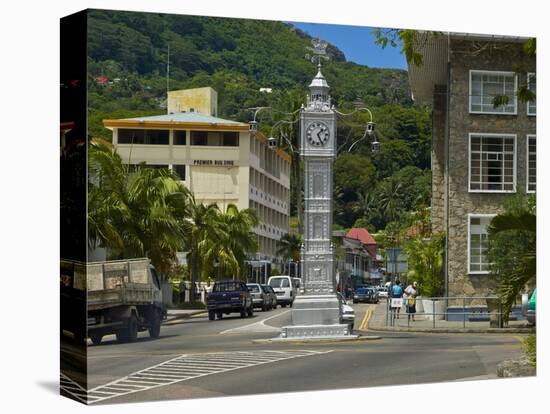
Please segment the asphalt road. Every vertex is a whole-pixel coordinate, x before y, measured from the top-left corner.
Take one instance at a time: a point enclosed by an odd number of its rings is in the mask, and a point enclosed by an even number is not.
[[[269,312],[256,311],[253,317],[241,319],[235,314],[216,321],[209,321],[205,315],[164,325],[159,340],[150,340],[146,332],[140,334],[137,342],[129,344],[117,344],[114,337],[106,337],[101,345],[95,346],[90,343],[87,350],[88,362],[88,389],[95,389],[95,404],[238,395],[335,389],[447,381],[475,378],[495,378],[496,365],[504,359],[515,358],[521,354],[521,336],[499,334],[453,334],[375,333],[383,337],[379,340],[330,343],[253,343],[253,339],[267,339],[277,337],[279,327],[290,323],[290,308],[279,308]],[[360,325],[368,305],[355,304],[357,329]]]

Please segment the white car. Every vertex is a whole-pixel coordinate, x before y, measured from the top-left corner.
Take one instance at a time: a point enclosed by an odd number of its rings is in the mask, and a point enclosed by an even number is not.
[[[277,304],[285,307],[288,305],[292,306],[293,303],[296,296],[297,290],[293,282],[291,277],[286,275],[282,275],[278,276],[271,276],[268,280],[267,284],[273,288],[277,297]]]
[[[379,290],[378,291],[378,296],[381,298],[388,298],[388,292],[386,288],[384,288]]]
[[[348,325],[348,330],[351,335],[353,329],[355,320],[355,315],[353,307],[347,304],[347,302],[341,294],[342,293],[337,293],[337,296],[340,303],[341,309],[341,323]]]

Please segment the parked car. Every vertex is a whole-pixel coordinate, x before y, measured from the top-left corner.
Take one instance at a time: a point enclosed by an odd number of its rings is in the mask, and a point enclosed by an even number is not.
[[[277,305],[277,297],[275,292],[271,286],[267,285],[261,285],[262,288],[268,300],[270,305],[269,304],[270,309],[276,309]]]
[[[236,280],[223,280],[221,281],[216,281],[211,291],[207,297],[207,307],[209,320],[214,320],[216,315],[219,320],[225,314],[227,315],[233,312],[239,312],[242,319],[247,316],[253,317],[253,303],[251,294],[244,282]]]
[[[337,295],[340,305],[341,311],[340,323],[348,325],[348,331],[351,333],[353,329],[355,320],[355,315],[353,307],[347,304],[347,302],[341,293],[338,292]]]
[[[251,294],[254,308],[261,308],[263,312],[269,310],[272,308],[271,304],[271,300],[266,293],[260,284],[256,283],[249,283],[246,285],[249,290]]]
[[[379,288],[378,289],[378,294],[379,298],[388,298],[388,291],[386,287],[381,287]]]
[[[536,323],[536,287],[530,297],[526,294],[522,295],[522,312],[525,317],[530,324],[535,325]]]
[[[280,276],[271,276],[268,280],[268,284],[272,287],[276,294],[277,298],[277,303],[284,307],[288,305],[292,306],[297,291],[295,287],[291,277],[286,275],[282,275]]]
[[[379,295],[378,291],[373,288],[365,287],[361,287],[356,290],[353,295],[353,303],[379,303]]]

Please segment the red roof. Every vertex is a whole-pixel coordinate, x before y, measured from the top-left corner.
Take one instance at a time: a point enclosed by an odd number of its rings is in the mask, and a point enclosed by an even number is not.
[[[370,234],[367,229],[363,228],[353,228],[346,234],[345,238],[355,239],[359,240],[362,244],[366,245],[366,249],[373,258],[376,258],[377,243],[374,239]]]
[[[363,228],[352,228],[346,235],[345,237],[353,239],[357,239],[361,241],[362,243],[367,245],[376,244],[376,242],[372,236],[370,234],[367,229]]]

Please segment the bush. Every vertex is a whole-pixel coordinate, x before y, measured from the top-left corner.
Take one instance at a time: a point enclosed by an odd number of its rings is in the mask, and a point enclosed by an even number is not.
[[[536,367],[536,331],[533,331],[532,333],[528,335],[526,339],[523,342],[525,350],[526,353],[530,363],[533,367]]]

